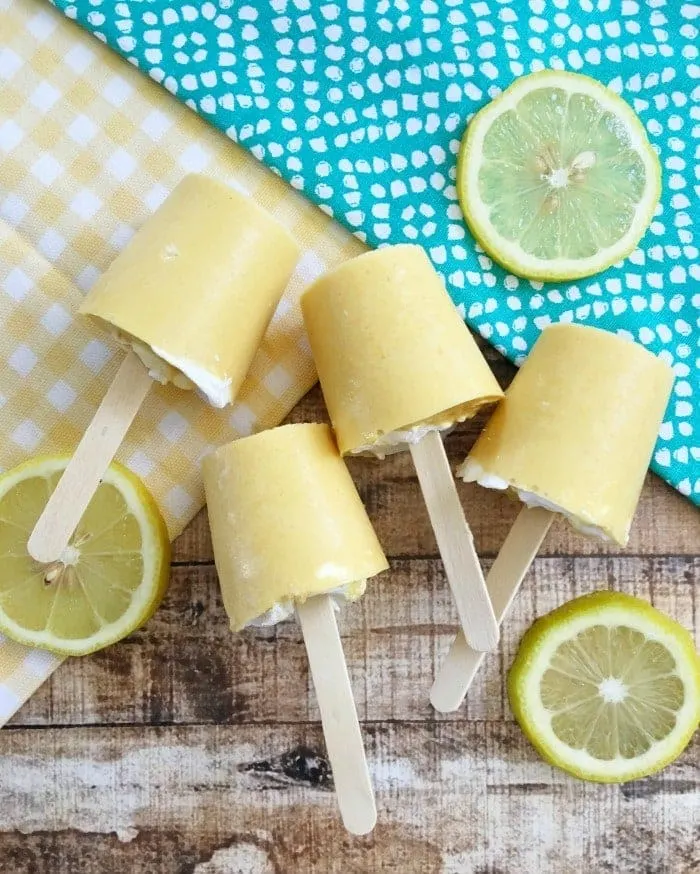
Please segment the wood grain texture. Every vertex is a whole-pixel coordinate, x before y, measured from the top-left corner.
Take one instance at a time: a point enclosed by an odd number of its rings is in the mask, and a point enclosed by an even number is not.
[[[605,586],[644,596],[698,634],[696,587],[700,574],[700,515],[688,503],[652,475],[647,480],[628,550],[584,540],[560,524],[553,528],[505,622],[498,652],[488,655],[462,709],[442,717],[427,703],[434,672],[456,630],[457,618],[409,456],[378,463],[356,458],[350,465],[391,561],[391,570],[372,581],[363,600],[341,612],[339,623],[377,795],[379,822],[372,835],[356,839],[344,832],[338,815],[301,633],[295,622],[233,635],[224,615],[203,514],[178,541],[170,591],[149,625],[116,646],[92,657],[67,662],[0,734],[0,870],[9,874],[318,874],[439,874],[600,874],[689,874],[700,870],[700,742],[697,738],[679,761],[656,777],[619,787],[580,783],[543,764],[519,731],[507,704],[504,679],[522,634],[535,617],[577,595]],[[473,486],[459,488],[487,570],[519,508],[498,495]],[[460,427],[446,443],[452,465],[461,461],[478,430],[473,423]],[[313,392],[294,413],[293,421],[324,419],[319,393]],[[512,369],[496,364],[504,383]]]
[[[68,661],[13,719],[12,726],[34,726],[99,724],[302,723],[318,720],[301,632],[296,622],[231,634],[223,608],[214,567],[176,567],[166,601],[147,627],[120,644],[88,658]],[[392,569],[371,583],[363,600],[340,613],[339,624],[360,720],[426,721],[437,718],[427,699],[436,666],[454,636],[458,620],[439,560],[432,559],[392,559]],[[572,598],[597,588],[614,587],[647,598],[691,629],[695,621],[695,587],[700,575],[700,558],[538,558],[504,624],[499,650],[487,658],[461,711],[443,719],[494,721],[508,717],[503,675],[514,655],[520,637],[533,619]]]
[[[4,864],[10,872],[58,871],[86,874],[186,874],[251,874],[415,872],[422,874],[484,874],[614,872],[618,874],[691,874],[700,862],[694,789],[699,745],[658,777],[620,787],[575,783],[540,762],[514,723],[497,721],[448,724],[385,722],[365,725],[368,760],[377,792],[379,823],[370,837],[352,838],[339,823],[319,726],[212,726],[22,730],[3,733],[3,794],[9,802],[0,808]]]

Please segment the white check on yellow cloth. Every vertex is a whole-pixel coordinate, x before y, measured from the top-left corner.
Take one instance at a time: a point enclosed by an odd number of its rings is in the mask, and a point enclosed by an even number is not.
[[[0,0],[0,373],[0,472],[33,455],[73,450],[112,379],[123,353],[106,335],[99,335],[75,315],[80,298],[183,176],[192,172],[207,174],[248,193],[284,223],[300,241],[304,254],[258,353],[235,407],[217,412],[193,394],[158,386],[150,393],[119,454],[119,459],[144,479],[162,509],[172,538],[179,534],[204,503],[199,461],[211,447],[280,422],[316,380],[298,303],[299,292],[322,271],[361,250],[362,245],[243,151],[41,0]],[[61,658],[26,648],[0,637],[0,725],[4,724],[61,662]]]

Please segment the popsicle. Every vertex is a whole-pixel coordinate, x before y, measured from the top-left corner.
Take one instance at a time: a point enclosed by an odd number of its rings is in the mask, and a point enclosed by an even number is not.
[[[476,649],[492,650],[498,642],[498,627],[442,442],[442,433],[503,397],[500,388],[424,251],[416,245],[397,245],[361,255],[320,278],[302,296],[302,311],[325,400],[342,454],[375,454],[381,458],[391,452],[410,449],[464,633]]]
[[[188,175],[138,231],[87,295],[79,311],[119,340],[129,352],[29,539],[29,553],[40,562],[59,561],[79,520],[154,381],[171,382],[184,389],[197,389],[215,408],[232,404],[300,254],[296,242],[281,225],[249,198],[210,178]]]
[[[223,446],[203,461],[205,488],[216,564],[225,607],[234,632],[251,625],[271,625],[290,617],[296,611],[301,625],[320,711],[342,819],[348,831],[361,835],[372,830],[376,820],[376,809],[352,692],[335,618],[334,601],[359,599],[368,579],[388,568],[388,564],[328,425],[298,424],[279,427]]]
[[[671,367],[640,345],[601,329],[569,324],[546,327],[459,471],[464,480],[508,492],[525,504],[502,547],[486,580],[499,621],[504,617],[554,518],[560,514],[583,534],[625,545],[674,378]],[[436,709],[447,713],[459,707],[483,658],[459,633],[434,683],[430,698]]]

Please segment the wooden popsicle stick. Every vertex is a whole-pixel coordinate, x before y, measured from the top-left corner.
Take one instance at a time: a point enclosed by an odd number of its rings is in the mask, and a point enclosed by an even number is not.
[[[487,584],[493,606],[500,624],[502,622],[552,523],[555,514],[545,509],[524,507],[518,516],[500,550],[487,577]],[[471,648],[460,630],[457,635],[431,689],[430,700],[434,708],[441,712],[452,712],[459,708],[485,656],[484,652],[478,652]]]
[[[29,538],[28,551],[36,561],[47,563],[60,560],[83,514],[87,508],[104,474],[122,442],[153,382],[142,362],[133,352],[129,352],[124,360],[54,491],[47,503]]]
[[[331,596],[321,595],[308,599],[305,603],[297,605],[297,611],[309,660],[312,677],[320,710],[325,739],[342,820],[349,833],[360,835],[369,833],[376,824],[377,815],[373,789],[368,770],[362,737]]]
[[[499,638],[499,628],[475,548],[471,531],[464,515],[440,433],[432,430],[420,442],[410,445],[411,454],[457,610],[463,632],[474,648],[481,651],[490,651],[496,648]]]

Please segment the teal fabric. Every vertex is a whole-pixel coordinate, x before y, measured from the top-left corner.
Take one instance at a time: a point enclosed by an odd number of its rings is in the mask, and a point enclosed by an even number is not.
[[[695,502],[700,504],[700,453],[698,435],[700,272],[694,224],[698,217],[697,146],[700,127],[698,40],[698,7],[680,0],[529,0],[441,0],[338,0],[252,0],[116,2],[55,0],[57,5],[279,173],[370,244],[417,242],[426,248],[470,326],[516,363],[521,362],[546,323],[571,320],[623,333],[674,364],[677,380],[653,459],[654,470]],[[639,247],[627,260],[590,279],[544,286],[509,275],[480,251],[463,224],[454,188],[455,154],[466,123],[472,114],[519,76],[546,66],[584,72],[620,92],[639,114],[662,161],[664,176],[663,202]]]

